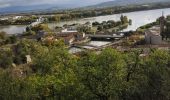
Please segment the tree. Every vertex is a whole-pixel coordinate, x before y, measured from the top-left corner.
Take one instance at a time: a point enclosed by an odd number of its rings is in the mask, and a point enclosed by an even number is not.
[[[110,20],[108,21],[107,22],[107,23],[110,29],[111,28],[115,27],[115,21],[114,20]]]
[[[125,74],[124,62],[122,57],[120,53],[115,50],[109,48],[105,50],[100,54],[98,55],[91,53],[84,56],[82,58],[80,61],[80,66],[82,71],[79,76],[82,78],[82,82],[85,86],[85,88],[90,92],[86,92],[90,94],[87,94],[90,100],[90,95],[92,99],[93,98],[94,98],[102,100],[106,100],[117,99],[119,98],[119,94],[123,84],[122,83]]]
[[[167,100],[169,99],[169,95],[167,90],[170,88],[167,84],[170,82],[165,80],[169,80],[169,75],[170,77],[168,65],[169,61],[169,56],[168,52],[164,51],[157,50],[153,50],[153,51],[150,55],[150,56],[141,60],[138,55],[140,54],[140,52],[136,54],[131,55],[126,61],[128,61],[127,64],[127,76],[131,76],[126,78],[128,78],[128,80],[126,83],[126,89],[124,90],[123,91],[122,97],[126,100],[142,100],[140,99],[149,100]],[[132,59],[134,60],[131,60]]]
[[[120,19],[122,24],[128,23],[129,21],[127,16],[125,16],[121,15]]]
[[[18,39],[17,40],[17,36],[13,35],[11,36],[10,36],[6,39],[5,43],[8,44],[12,44],[16,43]]]
[[[13,60],[13,56],[11,50],[7,50],[9,49],[5,50],[0,50],[0,67],[3,68],[7,68],[11,66],[12,66]]]
[[[104,28],[100,25],[101,26],[98,26],[97,30],[100,31],[104,30],[102,29]]]
[[[170,31],[170,22],[166,22],[166,26],[165,33],[167,34],[164,34],[167,40],[168,37],[169,39],[170,37],[169,33]]]
[[[32,31],[31,30],[29,26],[28,25],[26,28],[26,32]]]
[[[166,85],[165,84],[166,80],[169,80],[170,76],[169,71],[169,65],[168,67],[170,57],[168,52],[166,51],[156,50],[152,52],[150,58],[146,61],[146,65],[145,69],[147,67],[145,75],[147,76],[148,80],[148,87],[146,88],[147,92],[147,96],[146,98],[150,99],[159,100],[163,99],[166,100],[170,99],[168,94],[166,93],[168,93],[167,89],[170,89],[170,87]],[[166,88],[166,90],[163,89]]]
[[[87,26],[81,26],[77,28],[78,31],[82,33],[84,32],[85,33],[89,32],[90,30],[91,32],[91,28]]]
[[[45,51],[38,54],[34,61],[34,67],[40,78],[40,80],[42,84],[40,87],[39,93],[41,94],[41,98],[42,98],[51,99],[49,98],[58,99],[65,99],[67,100],[73,98],[71,99],[81,98],[79,91],[78,92],[79,87],[79,83],[77,82],[78,80],[74,69],[76,66],[76,62],[75,58],[68,53],[64,48],[59,48],[53,46],[46,50],[48,51],[42,50]]]
[[[92,26],[97,26],[101,24],[98,22],[94,22],[93,21]]]
[[[129,19],[129,25],[132,25],[132,21],[133,20]]]
[[[42,31],[42,30],[47,32],[51,32],[51,31],[47,24],[41,24],[37,25],[31,28],[31,30],[36,32],[41,31]]]
[[[4,32],[0,32],[0,39],[3,39],[3,41],[6,37],[6,33]]]
[[[14,62],[17,64],[21,64],[25,63],[25,59],[26,55],[30,55],[32,58],[36,56],[37,53],[42,52],[42,50],[44,50],[42,45],[36,41],[25,39],[23,39],[19,41],[16,46],[14,46],[15,55],[14,58]]]

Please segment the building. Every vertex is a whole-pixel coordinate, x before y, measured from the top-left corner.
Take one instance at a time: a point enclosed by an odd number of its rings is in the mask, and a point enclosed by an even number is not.
[[[78,34],[78,31],[74,29],[72,29],[68,28],[70,29],[65,29],[61,31],[61,32],[56,34],[57,36],[57,38],[62,39],[63,39],[66,45],[70,45],[74,42],[72,41],[75,41],[75,35]]]
[[[43,30],[39,31],[36,35],[36,38],[37,40],[41,40],[48,35],[48,32],[47,32]]]
[[[145,40],[146,44],[148,44],[157,45],[162,44],[162,38],[160,30],[160,27],[159,26],[155,26],[151,28],[146,31],[145,32]]]
[[[63,39],[65,43],[65,44],[69,45],[72,44],[75,39],[74,35],[77,33],[71,32],[60,32],[62,33],[57,33],[56,35],[58,39]]]
[[[76,30],[65,29],[63,30],[59,33],[56,34],[57,38],[60,39],[64,39],[65,44],[69,45],[73,44],[74,41],[80,41],[84,39],[85,35],[84,33],[82,34],[81,34]]]
[[[15,16],[14,15],[13,20],[16,20],[22,18],[24,16]]]

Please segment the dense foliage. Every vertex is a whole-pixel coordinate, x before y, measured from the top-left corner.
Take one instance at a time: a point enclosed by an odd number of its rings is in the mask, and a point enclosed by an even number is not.
[[[1,50],[0,59],[0,67],[1,65],[0,74],[0,99],[3,100],[69,100],[170,100],[169,86],[170,82],[170,55],[168,51],[158,50],[151,50],[150,55],[146,56],[141,56],[142,50],[137,50],[126,53],[120,52],[116,50],[110,48],[104,49],[101,53],[89,52],[83,52],[79,55],[76,56],[68,53],[61,41],[56,43],[53,45],[46,45],[39,43],[35,41],[25,40],[21,40],[15,45],[14,45],[13,49]],[[25,63],[24,55],[30,55],[32,59],[32,63]]]
[[[14,35],[9,36],[4,32],[0,32],[0,46],[11,43],[12,44],[16,43],[17,41],[17,37]]]
[[[121,15],[120,20],[118,21],[111,20],[100,22],[102,23],[95,21],[97,22],[93,22],[92,25],[93,27],[97,27],[97,31],[99,32],[103,31],[108,33],[109,32],[110,33],[114,32],[118,32],[122,30],[127,28],[129,24],[130,26],[132,24],[132,20],[130,19],[127,18],[129,17]]]
[[[35,20],[39,18],[35,16],[23,16],[25,17],[17,18],[10,18],[2,20],[0,20],[0,25],[27,25],[32,24],[30,23],[37,21]]]

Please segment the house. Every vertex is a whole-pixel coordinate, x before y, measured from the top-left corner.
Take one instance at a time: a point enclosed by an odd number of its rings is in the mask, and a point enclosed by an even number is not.
[[[14,15],[13,20],[16,20],[22,18],[24,16],[15,16]]]
[[[76,39],[76,41],[80,41],[85,39],[86,35],[85,33],[79,33],[75,35]]]
[[[37,41],[38,40],[42,40],[42,38],[44,38],[48,33],[48,32],[41,30],[43,31],[39,31],[36,36]]]
[[[58,39],[63,39],[65,43],[65,44],[69,45],[72,44],[75,39],[75,35],[74,37],[75,33],[73,32],[60,32],[62,33],[57,33],[56,35]]]
[[[56,34],[57,38],[62,39],[64,40],[65,44],[69,45],[72,44],[75,39],[75,35],[79,32],[78,31],[70,29],[63,29],[61,32]]]
[[[80,40],[84,39],[85,35],[84,33],[82,34],[81,34],[76,30],[65,29],[63,30],[59,33],[56,34],[57,38],[62,39],[64,39],[65,44],[69,45],[73,44],[74,41],[82,41]]]
[[[162,44],[162,38],[160,30],[160,27],[159,26],[155,26],[151,28],[146,31],[145,32],[145,40],[146,44],[148,44],[157,45]]]

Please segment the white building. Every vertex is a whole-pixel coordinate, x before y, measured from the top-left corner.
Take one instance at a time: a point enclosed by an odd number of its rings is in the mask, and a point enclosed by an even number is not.
[[[162,37],[160,31],[160,27],[159,26],[155,26],[151,28],[146,31],[145,32],[145,42],[148,44],[157,45],[162,44]]]
[[[14,15],[13,20],[16,20],[22,18],[24,16],[15,16]]]

